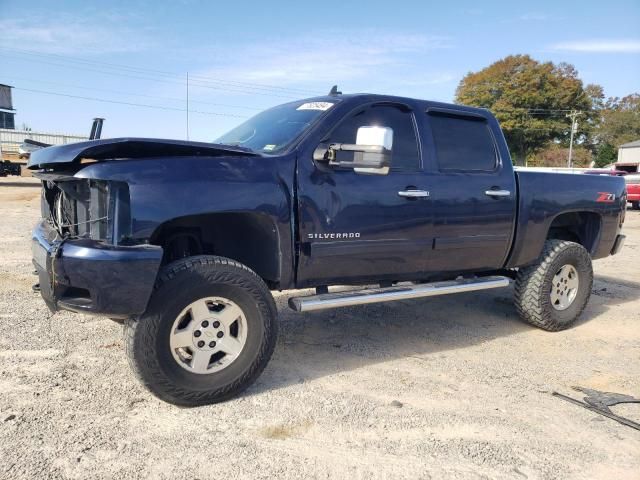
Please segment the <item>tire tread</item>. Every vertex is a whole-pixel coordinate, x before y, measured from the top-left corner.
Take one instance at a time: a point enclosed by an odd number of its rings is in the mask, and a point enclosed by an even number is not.
[[[275,347],[277,336],[277,309],[270,291],[264,281],[252,270],[244,264],[225,257],[202,255],[187,258],[173,262],[162,269],[154,286],[154,293],[164,284],[171,281],[180,274],[202,268],[206,269],[206,277],[208,281],[239,287],[252,295],[256,300],[258,309],[263,312],[268,320],[264,322],[264,339],[261,343],[257,358],[247,370],[233,382],[215,390],[209,391],[200,391],[188,390],[177,386],[164,375],[155,354],[155,337],[151,332],[157,331],[161,317],[160,312],[145,313],[141,318],[129,319],[125,321],[123,334],[125,350],[129,364],[137,379],[149,390],[162,400],[178,405],[191,406],[210,404],[226,400],[237,395],[249,386],[265,368]]]
[[[559,322],[553,317],[544,302],[547,293],[543,291],[543,286],[552,264],[559,254],[569,248],[579,248],[581,256],[586,256],[586,261],[590,263],[589,253],[579,244],[570,241],[551,239],[546,241],[542,252],[537,262],[530,266],[519,269],[516,278],[514,294],[515,305],[521,318],[532,325],[548,331],[558,331],[568,328],[580,315],[586,306],[586,301],[580,306],[574,320],[570,322]],[[588,280],[589,294],[592,287],[593,275]]]

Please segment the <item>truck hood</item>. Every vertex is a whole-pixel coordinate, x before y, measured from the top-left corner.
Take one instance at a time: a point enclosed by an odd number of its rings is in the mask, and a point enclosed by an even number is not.
[[[45,168],[61,164],[67,164],[78,162],[82,159],[101,160],[113,160],[127,158],[194,156],[241,156],[245,157],[260,156],[251,150],[240,147],[209,143],[174,140],[139,138],[113,138],[109,139],[95,140],[45,148],[32,152],[28,164],[28,168],[33,169]]]

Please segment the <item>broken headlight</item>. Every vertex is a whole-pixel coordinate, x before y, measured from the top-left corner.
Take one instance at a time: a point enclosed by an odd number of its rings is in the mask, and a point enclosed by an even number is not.
[[[128,185],[124,183],[98,180],[69,178],[52,181],[48,180],[44,182],[42,206],[43,217],[54,227],[61,236],[65,237],[88,238],[114,244],[118,244],[130,234],[131,228],[131,223],[129,211],[129,194]]]

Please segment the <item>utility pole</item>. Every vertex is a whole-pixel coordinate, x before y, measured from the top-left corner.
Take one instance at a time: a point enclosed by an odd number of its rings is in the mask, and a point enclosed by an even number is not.
[[[573,110],[572,113],[565,115],[572,120],[571,126],[570,137],[570,144],[568,160],[567,167],[572,169],[573,165],[572,159],[573,147],[573,142],[575,133],[577,133],[578,124],[577,121],[577,117],[583,113],[578,111]]]
[[[189,140],[189,75],[187,71],[186,74],[186,139]]]

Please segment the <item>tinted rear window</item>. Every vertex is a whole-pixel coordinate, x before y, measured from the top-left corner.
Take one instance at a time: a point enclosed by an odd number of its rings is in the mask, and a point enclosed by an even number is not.
[[[494,170],[496,163],[496,154],[493,139],[486,121],[469,117],[430,113],[429,117],[435,145],[438,162],[440,170],[480,170],[487,171]]]

